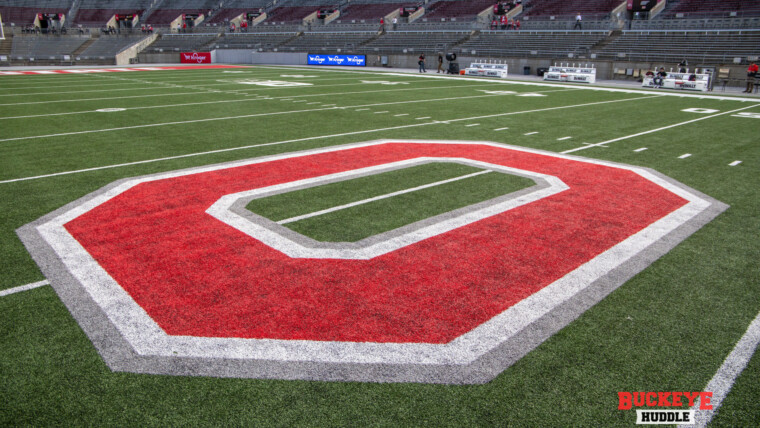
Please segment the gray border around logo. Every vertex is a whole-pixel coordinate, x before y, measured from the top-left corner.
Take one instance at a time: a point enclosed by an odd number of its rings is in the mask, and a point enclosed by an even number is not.
[[[627,281],[727,209],[727,205],[650,169],[526,148],[478,141],[377,140],[372,141],[265,157],[251,161],[235,162],[118,180],[43,217],[18,229],[17,233],[30,253],[61,299],[112,370],[141,373],[221,377],[342,381],[439,383],[444,384],[475,384],[488,382]],[[457,358],[457,347],[449,358],[427,363],[433,356],[420,354],[418,362],[393,363],[369,362],[312,361],[285,359],[260,359],[220,357],[149,354],[138,351],[83,285],[53,246],[40,232],[40,227],[70,211],[126,186],[140,182],[278,159],[394,142],[408,143],[481,144],[631,170],[698,204],[682,220],[665,229],[663,224],[654,224],[657,239],[639,241],[642,246],[618,264],[616,251],[606,252],[545,289],[547,294],[565,295],[546,311],[532,312],[535,316],[506,336],[486,325],[476,328],[478,337],[499,336],[497,343],[474,358]],[[584,284],[582,269],[592,267],[603,274]],[[218,343],[218,356],[228,352],[224,343]],[[599,259],[597,266],[587,266]],[[554,287],[562,281],[562,288]]]

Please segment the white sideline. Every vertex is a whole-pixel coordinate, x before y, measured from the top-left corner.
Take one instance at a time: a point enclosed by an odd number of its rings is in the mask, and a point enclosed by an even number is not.
[[[681,427],[690,427],[692,426],[701,428],[707,426],[718,411],[725,398],[730,391],[737,378],[746,367],[756,350],[760,341],[760,313],[759,312],[747,329],[711,380],[708,383],[704,390],[713,393],[711,400],[713,410],[699,410],[699,401],[698,399],[690,410],[694,410],[696,422],[694,425],[678,425]]]
[[[491,170],[478,171],[478,172],[452,178],[415,187],[394,192],[342,205],[337,206],[322,210],[278,221],[277,223],[282,225],[325,214],[380,200],[416,191],[473,177],[491,172]]]
[[[0,297],[3,297],[12,294],[29,290],[47,285],[49,285],[49,281],[44,280],[37,282],[15,287],[10,289],[0,290]]]
[[[530,110],[505,113],[456,119],[451,119],[444,122],[436,121],[426,122],[383,128],[350,132],[346,133],[327,135],[251,145],[242,146],[203,152],[199,152],[153,159],[81,169],[66,171],[35,176],[24,177],[0,181],[1,184],[39,179],[85,172],[129,166],[192,157],[267,146],[337,137],[408,128],[412,127],[433,125],[478,119],[538,112],[580,107],[603,104],[650,99],[658,96],[649,96],[597,102]],[[26,138],[35,138],[33,137],[23,137]]]
[[[600,143],[592,144],[564,151],[560,153],[566,154],[599,146],[601,146],[610,143],[628,139],[661,131],[680,126],[708,119],[724,115],[729,114],[748,109],[759,107],[760,104],[754,104],[754,105],[716,114],[674,124],[634,134],[605,141]]]

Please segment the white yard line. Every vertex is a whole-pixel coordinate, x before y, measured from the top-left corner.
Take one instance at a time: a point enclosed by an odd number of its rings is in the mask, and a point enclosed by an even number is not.
[[[750,324],[747,330],[737,343],[713,377],[708,383],[704,390],[713,393],[711,400],[713,410],[700,410],[699,400],[690,408],[695,411],[696,424],[692,425],[680,425],[684,426],[706,427],[717,412],[739,376],[746,367],[756,350],[760,341],[760,313],[759,313]]]
[[[742,161],[737,160],[732,162],[728,165],[731,166],[736,166],[742,163]]]
[[[44,286],[49,285],[49,281],[45,280],[37,282],[11,288],[10,289],[0,290],[0,297],[3,297],[12,294],[29,290]]]
[[[689,153],[685,153],[687,154],[684,154],[678,157],[680,159],[684,159],[692,156],[693,155]]]
[[[567,136],[565,137],[557,138],[557,141],[562,141],[567,140],[572,138],[571,136]]]
[[[374,112],[374,114],[382,114],[390,112],[388,111],[376,111],[378,112]]]
[[[729,111],[716,114],[678,123],[641,132],[634,134],[605,141],[600,143],[592,144],[560,152],[565,154],[600,146],[614,142],[620,141],[669,129],[676,127],[685,125],[708,119],[733,113],[740,111],[758,107],[760,106],[760,104],[756,104]]]
[[[509,96],[500,94],[489,94],[487,95],[479,95],[459,97],[450,97],[446,98],[414,100],[349,106],[334,107],[336,104],[325,104],[320,108],[302,110],[262,113],[246,115],[215,118],[200,119],[152,124],[134,125],[117,128],[110,128],[80,131],[76,131],[65,133],[20,137],[13,137],[5,139],[0,139],[0,143],[3,142],[54,137],[62,136],[115,131],[119,130],[145,128],[149,127],[164,126],[221,120],[228,120],[275,115],[291,114],[322,111],[326,110],[343,109],[351,109],[359,107],[369,107],[393,105],[437,101],[456,100],[478,98],[504,96]],[[281,98],[280,101],[292,101],[292,98]],[[416,118],[419,119],[429,119],[429,117]]]
[[[636,152],[641,152],[647,150],[647,148],[645,147],[641,147],[643,148],[639,148],[632,151]]]
[[[286,224],[317,216],[376,201],[389,198],[400,195],[417,191],[473,177],[491,172],[490,170],[484,170],[478,172],[435,182],[419,186],[374,197],[322,210],[278,221],[277,224]]]
[[[403,114],[397,114],[393,116],[395,117],[401,117],[410,115],[405,113]]]
[[[72,99],[49,101],[41,101],[0,104],[0,106],[30,105],[68,102],[95,101],[108,101],[124,99],[164,96],[168,96],[187,95],[198,96],[198,92],[186,92],[184,93],[158,94],[114,97],[83,99]],[[341,92],[301,95],[293,95],[282,98],[296,98],[343,95],[365,94],[374,93],[422,90],[442,89],[451,88],[471,88],[485,85],[458,85],[460,86],[436,87],[402,88],[365,91]],[[229,100],[205,102],[206,103],[229,102],[254,101],[250,99],[248,100]],[[144,108],[157,108],[152,106],[135,107],[131,109]],[[204,102],[185,104],[189,105],[204,104]],[[90,113],[93,111],[82,111],[77,113]],[[268,99],[283,99],[277,97],[267,98]],[[59,115],[60,113],[50,114],[53,115]],[[45,115],[37,115],[40,117]]]
[[[540,132],[536,131],[533,131],[535,132],[530,132],[523,134],[526,136],[537,134]]]
[[[227,148],[209,151],[192,153],[138,161],[74,170],[6,180],[0,181],[1,184],[32,180],[94,171],[138,165],[178,159],[194,157],[255,148],[322,139],[364,134],[409,128],[423,126],[436,125],[436,122],[425,122],[399,126],[357,131],[343,133],[301,138],[274,142]]]
[[[351,135],[355,135],[414,127],[419,126],[426,126],[459,121],[463,121],[494,117],[514,115],[581,107],[620,102],[634,101],[654,98],[657,96],[650,96],[648,97],[641,97],[579,104],[575,105],[561,106],[530,110],[520,111],[457,119],[452,119],[445,122],[433,121],[393,127],[359,131],[289,140],[236,147],[203,152],[199,152],[153,159],[74,170],[66,171],[35,176],[24,177],[0,181],[0,184],[39,179],[106,169],[123,167],[128,166],[199,156],[266,146],[328,138]],[[23,137],[24,139],[31,138],[42,138],[40,137]],[[143,124],[137,127],[144,127]],[[95,132],[105,132],[102,130]]]
[[[500,131],[509,129],[509,127],[501,127],[503,128],[497,128],[493,130],[495,131]]]

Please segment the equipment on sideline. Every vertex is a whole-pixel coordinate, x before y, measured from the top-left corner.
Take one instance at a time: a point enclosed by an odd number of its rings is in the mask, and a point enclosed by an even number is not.
[[[559,64],[559,66],[551,66],[547,72],[543,75],[543,80],[548,81],[574,82],[579,83],[595,83],[596,77],[596,69],[592,63],[591,65],[585,64],[582,68],[579,63],[577,68],[574,63],[572,66]]]
[[[693,73],[688,71],[684,73],[670,71],[664,78],[658,78],[658,76],[647,76],[643,78],[642,87],[659,88],[682,90],[700,91],[705,92],[709,90],[710,84],[710,74],[703,73],[698,75],[696,68]]]
[[[508,65],[505,63],[491,63],[478,62],[472,63],[465,70],[465,75],[471,75],[493,77],[507,78],[508,70]]]

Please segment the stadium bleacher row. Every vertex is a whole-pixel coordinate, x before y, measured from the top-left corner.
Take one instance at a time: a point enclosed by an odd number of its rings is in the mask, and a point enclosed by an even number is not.
[[[28,7],[36,1],[6,0],[0,10],[6,23],[11,19],[34,20],[36,12],[71,13],[77,22],[101,25],[115,13],[141,13],[145,22],[154,23],[161,35],[145,52],[168,52],[234,48],[251,48],[264,51],[315,52],[350,52],[370,54],[401,54],[405,53],[455,51],[477,56],[566,58],[571,57],[618,61],[667,61],[685,59],[692,61],[721,63],[749,61],[760,54],[760,7],[753,2],[734,0],[724,2],[681,0],[672,2],[657,18],[649,20],[628,20],[627,31],[619,20],[605,18],[621,1],[589,0],[582,3],[556,0],[525,0],[521,31],[491,30],[473,17],[493,7],[495,0],[431,0],[426,6],[426,18],[410,23],[402,21],[394,31],[388,22],[381,30],[378,18],[387,16],[405,4],[394,0],[357,0],[335,4],[324,0],[281,0],[275,3],[262,0],[116,0],[107,2],[107,9],[100,0],[57,0],[36,2],[38,6]],[[120,36],[102,36],[97,32],[62,35],[20,34],[19,27],[6,26],[7,34],[14,36],[9,54],[14,57],[48,57],[73,54],[97,57],[110,57],[141,39],[140,31],[122,31]],[[252,10],[266,12],[269,18],[260,25],[252,26],[244,33],[229,33],[226,21]],[[199,13],[209,17],[206,23],[180,34],[164,27],[184,13]],[[327,25],[303,25],[300,19],[320,8],[337,8],[345,14],[341,18]],[[723,12],[741,9],[742,16],[714,18],[676,19],[679,14],[703,12],[706,7]],[[583,31],[573,31],[573,19],[543,19],[579,13],[602,18],[584,20]]]
[[[248,12],[262,12],[267,14],[265,23],[289,24],[298,23],[317,10],[327,8],[340,10],[341,19],[332,25],[338,25],[343,21],[379,22],[380,18],[388,16],[403,6],[420,5],[425,8],[425,14],[421,17],[420,22],[475,21],[477,15],[492,8],[497,0],[437,0],[405,2],[397,0],[278,0],[113,0],[105,2],[100,0],[4,0],[0,6],[0,12],[5,22],[20,26],[33,24],[37,13],[58,13],[66,15],[67,25],[99,27],[109,21],[114,14],[138,14],[140,23],[158,26],[167,26],[183,14],[204,14],[205,25],[223,24]],[[571,21],[578,12],[583,15],[584,21],[609,19],[611,12],[621,5],[621,0],[589,0],[570,2],[563,0],[513,0],[513,4],[522,4],[524,10],[520,16],[524,21],[562,20]],[[760,17],[760,2],[753,0],[670,0],[665,9],[653,21],[666,21],[679,18],[702,17],[712,14],[712,18],[737,18]],[[719,25],[731,26],[733,22],[727,21]]]

